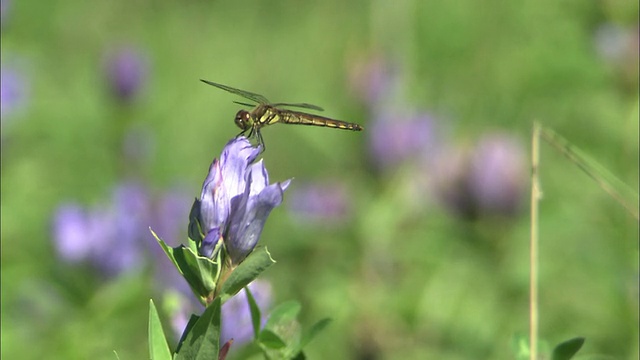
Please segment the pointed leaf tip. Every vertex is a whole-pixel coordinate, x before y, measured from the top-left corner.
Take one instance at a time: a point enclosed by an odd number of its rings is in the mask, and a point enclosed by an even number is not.
[[[552,360],[567,360],[572,359],[575,354],[580,350],[583,345],[585,341],[585,337],[576,337],[563,342],[556,346],[553,351],[552,356]]]
[[[161,323],[157,310],[152,299],[150,300],[149,317],[149,326],[148,330],[149,334],[149,348],[150,358],[153,360],[171,360],[171,355]]]

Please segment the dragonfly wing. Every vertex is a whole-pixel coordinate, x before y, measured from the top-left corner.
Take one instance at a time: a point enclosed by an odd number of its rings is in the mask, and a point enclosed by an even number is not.
[[[294,107],[310,109],[318,111],[324,111],[324,109],[323,108],[316,105],[305,103],[279,103],[275,104],[272,104],[272,106],[277,107]]]
[[[234,103],[245,106],[250,107],[254,107],[257,105],[253,104],[249,104],[241,102],[235,101],[232,102]]]
[[[216,83],[202,79],[199,79],[203,82],[209,85],[216,87],[243,97],[250,100],[263,104],[268,104],[269,102],[264,96],[251,92],[238,89],[228,86],[221,84]]]

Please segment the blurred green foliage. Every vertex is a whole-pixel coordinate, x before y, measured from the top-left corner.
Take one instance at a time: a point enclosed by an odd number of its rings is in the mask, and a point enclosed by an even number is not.
[[[327,115],[365,125],[364,133],[279,125],[263,130],[268,149],[263,156],[272,180],[321,181],[337,178],[349,184],[352,205],[350,221],[338,226],[304,223],[280,207],[273,212],[261,238],[277,262],[264,276],[272,283],[277,302],[295,298],[302,303],[302,320],[307,326],[328,315],[335,321],[305,349],[310,359],[512,359],[511,337],[528,329],[528,211],[513,218],[462,220],[411,191],[415,179],[430,175],[403,167],[388,173],[374,171],[367,149],[369,114],[349,89],[349,71],[357,61],[379,55],[397,65],[399,76],[399,104],[438,115],[456,143],[467,143],[491,128],[508,131],[528,143],[533,119],[557,131],[629,184],[638,187],[638,78],[599,57],[594,39],[598,26],[609,23],[634,28],[637,36],[638,4],[634,1],[410,1],[181,1],[117,1],[101,2],[13,0],[2,14],[2,62],[19,62],[29,81],[28,107],[2,128],[2,357],[26,359],[55,358],[113,359],[115,349],[121,359],[148,358],[147,325],[149,297],[161,301],[146,270],[103,282],[84,265],[65,264],[57,258],[51,236],[51,217],[60,201],[71,200],[98,205],[122,177],[121,153],[114,144],[124,123],[149,128],[154,137],[152,155],[136,169],[150,188],[159,189],[183,183],[196,197],[211,160],[238,131],[232,123],[239,99],[198,82],[203,78],[259,93],[274,101],[308,102],[325,106]],[[541,337],[554,344],[577,335],[588,339],[580,354],[603,354],[618,359],[638,358],[638,223],[583,174],[550,147],[542,147],[542,169],[540,309]],[[103,68],[105,52],[123,43],[136,45],[148,57],[148,76],[139,99],[123,107],[110,96]],[[186,240],[187,214],[183,217]]]

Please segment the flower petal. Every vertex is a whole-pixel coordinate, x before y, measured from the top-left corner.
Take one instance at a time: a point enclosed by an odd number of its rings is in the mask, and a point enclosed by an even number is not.
[[[224,148],[220,160],[215,159],[210,167],[208,175],[203,184],[200,200],[201,200],[201,224],[205,232],[214,228],[223,226],[227,222],[231,209],[231,203],[233,198],[243,193],[246,186],[246,175],[249,164],[255,160],[259,153],[259,149],[253,147],[245,137],[231,140]]]
[[[247,174],[251,173],[250,190],[250,194],[255,195],[259,194],[268,184],[268,174],[262,160],[261,160],[256,163],[251,165]]]
[[[219,226],[209,231],[203,240],[201,245],[198,251],[201,255],[210,258],[214,255],[213,252],[216,246],[222,237],[221,232]]]
[[[229,230],[227,234],[225,245],[233,263],[238,264],[253,250],[257,243],[265,224],[267,218],[273,208],[277,206],[282,202],[284,190],[288,185],[289,181],[282,184],[278,183],[270,185],[263,189],[257,196],[249,197],[244,197],[236,212],[232,214]]]
[[[204,232],[208,231],[220,223],[220,219],[224,214],[224,209],[218,208],[219,203],[216,200],[216,195],[217,189],[222,181],[222,177],[220,169],[220,162],[216,158],[210,166],[208,174],[203,184],[200,199],[200,222]]]
[[[256,158],[259,154],[259,149],[252,146],[248,140],[244,137],[240,137],[229,142],[225,147],[221,156],[221,167],[222,175],[224,180],[222,184],[224,187],[230,199],[243,193],[246,185],[246,174],[248,167]]]

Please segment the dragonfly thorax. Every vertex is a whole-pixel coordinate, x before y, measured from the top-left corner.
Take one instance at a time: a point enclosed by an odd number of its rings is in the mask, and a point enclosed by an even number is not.
[[[244,131],[249,129],[252,125],[253,121],[252,121],[250,112],[249,112],[245,110],[240,110],[236,115],[235,119],[235,123],[238,127]]]

